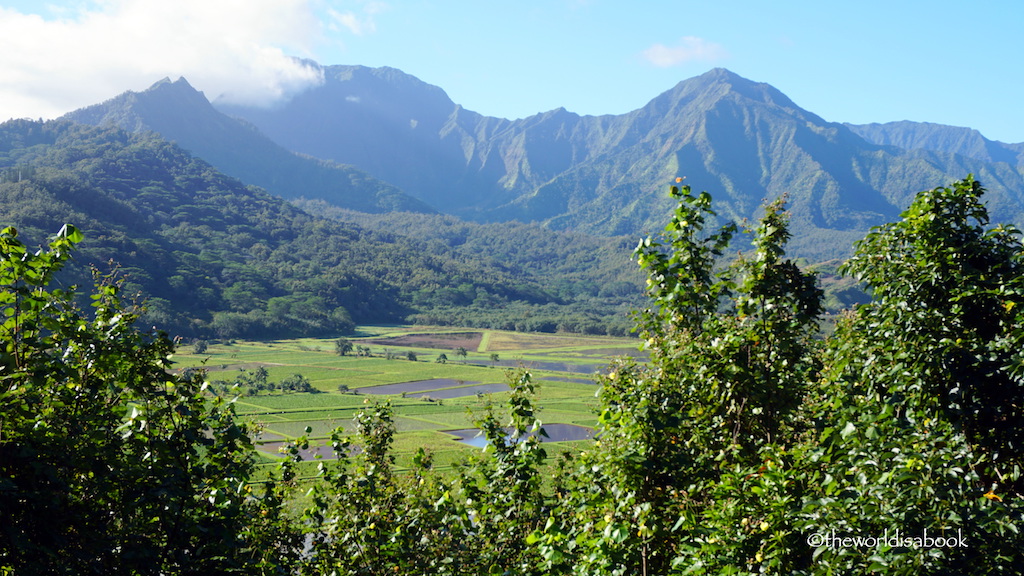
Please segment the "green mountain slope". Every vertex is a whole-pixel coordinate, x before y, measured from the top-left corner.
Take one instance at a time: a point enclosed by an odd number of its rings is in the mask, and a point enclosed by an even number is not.
[[[91,125],[115,125],[132,132],[153,131],[185,148],[227,174],[286,198],[304,197],[325,199],[336,205],[366,212],[403,211],[436,212],[433,208],[405,194],[397,188],[353,167],[297,155],[269,139],[252,126],[228,117],[214,109],[202,93],[197,91],[183,79],[173,82],[166,79],[139,93],[127,92],[103,103],[81,109],[65,115],[64,119]]]
[[[212,166],[152,134],[129,133],[111,126],[99,128],[59,121],[48,122],[12,121],[0,125],[0,226],[15,225],[24,237],[38,243],[66,222],[78,226],[87,237],[65,282],[87,282],[90,263],[103,268],[115,260],[126,279],[125,292],[149,298],[147,320],[176,334],[199,337],[270,337],[341,334],[354,322],[400,321],[410,315],[459,306],[467,315],[474,307],[492,312],[509,306],[565,314],[564,302],[531,277],[515,273],[478,257],[424,249],[417,240],[312,216],[278,198],[219,173]]]

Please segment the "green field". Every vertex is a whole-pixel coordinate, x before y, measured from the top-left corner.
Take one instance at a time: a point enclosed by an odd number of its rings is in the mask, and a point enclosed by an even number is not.
[[[520,333],[488,330],[394,326],[362,326],[354,336],[348,337],[355,349],[346,357],[336,354],[334,339],[309,339],[212,342],[202,354],[195,354],[191,345],[181,345],[174,359],[176,369],[204,368],[215,390],[260,366],[266,369],[269,382],[278,382],[298,373],[305,377],[321,393],[233,392],[238,415],[263,427],[260,443],[268,458],[278,457],[269,442],[294,439],[310,428],[309,437],[324,445],[338,426],[351,431],[354,414],[377,402],[390,401],[394,409],[397,432],[393,451],[401,468],[420,447],[432,451],[440,468],[479,448],[470,447],[443,431],[472,427],[491,405],[496,412],[503,412],[508,392],[473,393],[477,387],[506,389],[510,370],[528,369],[538,390],[534,402],[543,423],[589,426],[596,424],[594,372],[603,370],[614,357],[637,353],[637,339]],[[554,442],[550,453],[582,443],[578,442]],[[386,386],[390,394],[373,393],[377,386]],[[403,394],[399,391],[406,382],[412,390]],[[447,363],[435,362],[442,353],[447,356]],[[407,352],[415,353],[417,361],[407,360]],[[363,348],[363,356],[354,356],[356,348]]]

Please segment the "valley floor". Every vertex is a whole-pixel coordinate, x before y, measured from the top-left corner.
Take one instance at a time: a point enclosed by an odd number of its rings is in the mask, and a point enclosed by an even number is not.
[[[279,458],[279,448],[304,434],[315,442],[302,456],[307,460],[333,456],[329,446],[331,433],[339,427],[350,433],[354,415],[373,403],[389,401],[394,408],[397,433],[393,449],[399,468],[407,464],[420,447],[433,453],[435,466],[444,469],[479,447],[481,438],[473,438],[474,423],[489,409],[504,412],[509,371],[527,370],[539,386],[535,401],[542,422],[560,433],[551,435],[552,453],[587,443],[596,422],[596,374],[602,373],[614,356],[642,356],[636,339],[416,326],[360,326],[353,336],[345,338],[353,347],[345,356],[336,352],[336,339],[304,339],[261,341],[231,341],[210,343],[202,353],[195,353],[192,346],[181,345],[174,359],[178,369],[203,368],[215,394],[238,396],[235,405],[239,416],[261,424],[263,431],[256,441],[268,460]],[[281,390],[280,383],[301,374],[316,392],[299,393]],[[262,367],[266,384],[258,391],[248,384]]]

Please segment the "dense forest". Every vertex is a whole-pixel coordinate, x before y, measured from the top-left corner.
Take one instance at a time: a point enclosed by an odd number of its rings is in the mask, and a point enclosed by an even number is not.
[[[450,215],[403,212],[371,214],[331,206],[323,201],[297,200],[295,204],[313,213],[381,232],[396,231],[413,240],[427,253],[446,254],[465,261],[479,260],[508,271],[515,276],[533,278],[561,303],[537,307],[515,304],[493,311],[459,306],[435,307],[429,312],[412,315],[411,319],[426,324],[498,327],[523,331],[551,332],[556,331],[597,334],[625,335],[632,326],[626,313],[637,308],[642,302],[642,275],[629,256],[637,241],[629,237],[599,237],[571,231],[554,231],[538,225],[517,222],[487,223],[469,222]],[[442,288],[441,293],[447,293],[452,288]]]
[[[296,480],[296,460],[308,441],[300,437],[272,476],[256,473],[250,427],[234,418],[231,404],[208,394],[201,374],[174,376],[167,370],[172,343],[162,334],[136,330],[114,284],[101,277],[86,312],[54,280],[84,234],[66,226],[39,253],[26,246],[11,228],[0,233],[0,343],[0,572],[18,574],[617,574],[1024,574],[1024,427],[1024,247],[1019,230],[990,223],[980,184],[970,178],[919,194],[897,221],[871,230],[839,271],[868,285],[871,300],[847,314],[827,340],[817,337],[824,296],[815,277],[785,257],[789,223],[781,200],[770,203],[752,231],[753,253],[723,262],[736,225],[715,226],[710,194],[672,187],[676,207],[663,234],[646,238],[633,253],[646,275],[647,306],[636,317],[651,362],[617,361],[599,383],[599,435],[590,448],[552,463],[546,457],[529,373],[513,373],[506,417],[488,413],[478,421],[491,446],[450,473],[435,473],[428,453],[418,454],[409,473],[397,473],[390,450],[396,426],[388,403],[369,406],[356,417],[352,436],[336,432],[331,443],[338,460],[320,462],[314,482]]]
[[[86,237],[62,281],[70,285],[89,283],[89,266],[97,266],[104,274],[115,268],[124,282],[123,293],[144,298],[146,311],[141,321],[184,337],[245,338],[343,334],[359,322],[419,322],[542,331],[568,331],[623,334],[629,330],[626,312],[637,303],[641,285],[623,251],[613,250],[622,240],[590,240],[581,235],[552,239],[515,225],[504,226],[506,244],[448,245],[394,232],[406,224],[399,214],[390,225],[371,228],[314,215],[231,178],[153,134],[130,134],[114,127],[94,128],[62,121],[41,123],[21,120],[0,124],[0,224],[17,226],[21,238],[38,242],[62,223],[73,223]],[[585,258],[589,273],[559,273]],[[505,264],[501,258],[517,251],[526,256]]]

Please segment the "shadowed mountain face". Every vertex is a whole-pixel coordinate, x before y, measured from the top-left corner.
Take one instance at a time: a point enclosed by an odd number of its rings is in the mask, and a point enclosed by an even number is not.
[[[458,106],[440,89],[390,67],[324,66],[324,83],[270,109],[210,103],[184,81],[163,81],[144,93],[131,93],[68,115],[71,120],[96,124],[110,121],[131,130],[154,130],[203,157],[227,173],[286,197],[318,198],[343,207],[364,212],[439,211],[482,222],[527,221],[553,228],[602,235],[639,235],[659,230],[671,205],[664,188],[680,175],[695,189],[711,191],[720,216],[736,220],[754,217],[763,200],[788,194],[794,238],[789,251],[816,261],[845,255],[869,227],[894,219],[916,191],[950,183],[972,172],[989,190],[988,200],[997,219],[1024,225],[1024,177],[1020,159],[1024,146],[989,142],[976,133],[954,137],[950,127],[854,126],[830,123],[803,109],[768,84],[753,82],[721,68],[682,82],[630,114],[581,117],[562,108],[516,120],[487,117]]]
[[[434,212],[432,208],[410,197],[394,186],[379,180],[353,167],[297,155],[269,139],[253,126],[227,116],[215,110],[202,93],[197,91],[183,79],[173,82],[165,79],[142,93],[127,92],[108,101],[67,114],[64,118],[79,123],[95,125],[111,124],[132,132],[154,131],[209,162],[226,174],[262,187],[285,198],[305,197],[323,199],[339,206],[371,213],[401,210],[407,211]]]

